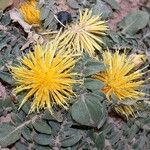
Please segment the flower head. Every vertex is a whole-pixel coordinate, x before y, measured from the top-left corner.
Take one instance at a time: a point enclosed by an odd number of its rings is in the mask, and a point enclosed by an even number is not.
[[[28,92],[27,93],[22,102],[19,108],[21,108],[23,104],[31,98],[33,97],[33,102],[31,107],[30,112],[32,112],[36,109],[38,110],[44,108],[48,108],[51,113],[53,105],[63,106],[61,107],[67,108],[69,100],[74,93],[72,87],[77,81],[73,78],[78,74],[74,72],[72,72],[72,70],[76,62],[75,58],[69,55],[65,52],[66,53],[58,52],[56,54],[57,47],[58,47],[57,43],[51,43],[50,45],[42,46],[38,45],[34,47],[34,52],[30,52],[25,56],[23,58],[21,62],[21,65],[17,66],[14,66],[10,67],[13,76],[16,81],[17,87],[13,90],[16,94],[22,91],[26,90]]]
[[[99,80],[100,80],[105,83],[105,85],[102,89],[108,100],[111,101],[112,99],[112,97],[114,94],[118,101],[124,101],[128,99],[133,100],[138,100],[140,97],[145,95],[144,93],[139,91],[139,90],[142,86],[144,82],[141,78],[143,76],[142,69],[140,70],[134,70],[136,66],[136,64],[134,63],[132,58],[127,56],[125,53],[121,54],[120,55],[118,50],[113,54],[108,51],[103,53],[103,61],[106,66],[106,70],[95,75],[94,77]],[[127,117],[131,115],[132,116],[134,116],[134,106],[130,105],[121,105],[115,107],[115,110],[122,115],[124,115]]]
[[[95,49],[96,49],[100,50],[101,48],[100,43],[102,43],[101,35],[105,35],[105,31],[109,30],[108,29],[108,27],[105,22],[101,20],[100,16],[98,16],[92,15],[92,11],[87,9],[83,12],[80,11],[80,18],[79,22],[72,24],[69,26],[67,28],[63,33],[61,37],[60,38],[61,42],[60,45],[71,48],[71,51],[75,53],[83,53],[83,51],[86,51],[90,56],[94,56]]]
[[[36,0],[29,0],[29,1],[22,3],[20,7],[20,10],[22,14],[25,21],[29,24],[40,24],[40,12],[36,7],[37,3]]]

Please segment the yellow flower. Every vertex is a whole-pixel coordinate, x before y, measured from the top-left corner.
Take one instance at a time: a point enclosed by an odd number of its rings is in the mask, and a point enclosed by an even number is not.
[[[95,75],[94,78],[100,80],[105,83],[105,85],[102,89],[102,93],[103,91],[109,101],[112,101],[112,97],[114,94],[118,101],[134,100],[138,100],[140,97],[146,95],[142,92],[140,92],[140,88],[141,88],[144,82],[141,78],[143,76],[142,69],[140,70],[134,70],[136,66],[132,58],[127,56],[125,53],[119,54],[119,53],[118,49],[114,54],[108,51],[107,51],[103,53],[103,61],[106,66],[106,70]],[[116,112],[127,117],[127,119],[129,115],[134,116],[134,107],[136,106],[130,105],[119,105],[115,107]]]
[[[73,78],[78,74],[74,72],[72,72],[72,70],[76,62],[75,58],[70,55],[66,52],[65,53],[61,52],[56,53],[58,45],[56,42],[53,42],[48,45],[44,46],[36,45],[33,52],[30,51],[27,55],[22,58],[21,65],[17,66],[11,66],[10,68],[13,76],[18,86],[13,90],[16,94],[22,91],[27,91],[27,93],[22,102],[19,108],[20,109],[28,99],[33,97],[33,102],[30,111],[30,113],[36,110],[38,111],[43,108],[48,108],[51,113],[52,113],[52,106],[57,105],[66,109],[67,109],[69,100],[74,94],[72,87],[76,82],[78,81]]]
[[[95,49],[101,50],[100,42],[101,44],[102,42],[101,36],[106,34],[104,32],[108,30],[108,26],[106,25],[105,21],[102,21],[100,16],[98,15],[99,16],[92,15],[92,11],[87,9],[83,12],[80,11],[80,18],[79,22],[71,24],[70,26],[67,26],[67,28],[62,34],[60,38],[61,43],[59,44],[62,46],[69,47],[67,48],[71,49],[71,52],[76,53],[81,53],[82,55],[83,51],[86,51],[90,56],[94,56],[95,54]]]
[[[24,19],[27,23],[31,25],[34,24],[40,24],[40,11],[38,10],[36,4],[37,6],[37,4],[36,0],[29,0],[29,1],[22,3],[20,7],[20,10],[22,14]]]

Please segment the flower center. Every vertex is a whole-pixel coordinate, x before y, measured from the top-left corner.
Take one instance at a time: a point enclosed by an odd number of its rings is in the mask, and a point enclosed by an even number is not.
[[[79,33],[82,32],[83,28],[80,26],[76,24],[76,25],[73,26],[73,30],[75,33]]]

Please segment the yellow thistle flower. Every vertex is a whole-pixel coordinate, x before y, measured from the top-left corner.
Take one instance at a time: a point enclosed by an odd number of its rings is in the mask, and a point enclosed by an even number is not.
[[[37,3],[36,0],[29,0],[29,1],[22,3],[20,7],[20,10],[22,14],[24,19],[27,23],[31,25],[34,24],[38,24],[39,26],[40,22],[40,11],[36,8],[37,6],[36,7]]]
[[[132,58],[127,56],[125,53],[121,54],[120,55],[118,50],[113,54],[108,51],[103,53],[103,61],[106,66],[106,70],[95,75],[94,78],[100,80],[105,83],[105,85],[102,89],[108,100],[111,102],[113,94],[117,99],[119,101],[124,101],[128,99],[131,100],[138,100],[140,97],[145,95],[144,93],[139,91],[139,90],[142,86],[144,82],[141,78],[143,76],[142,69],[140,70],[134,70],[136,66],[136,64],[134,63]],[[116,112],[127,117],[127,119],[129,115],[134,116],[134,106],[132,105],[119,105],[115,107]]]
[[[58,45],[58,44],[53,42],[48,45],[44,46],[36,45],[33,52],[30,51],[27,55],[22,58],[21,65],[17,66],[10,66],[11,72],[18,86],[14,89],[15,94],[25,90],[27,93],[20,105],[19,109],[23,106],[26,101],[33,97],[33,102],[30,111],[30,113],[36,110],[38,111],[43,108],[48,108],[51,113],[52,113],[52,108],[55,104],[56,105],[63,107],[67,109],[68,104],[69,100],[74,94],[72,87],[76,82],[78,81],[73,78],[78,74],[74,72],[72,72],[72,70],[76,62],[75,58],[71,56],[66,52],[65,53],[59,52],[56,53]]]
[[[92,15],[92,11],[87,9],[86,8],[85,12],[80,11],[80,18],[79,22],[71,24],[71,25],[67,27],[67,28],[62,34],[60,38],[61,43],[59,45],[67,47],[72,50],[70,51],[74,53],[78,53],[82,54],[84,50],[85,51],[91,56],[93,56],[95,55],[94,50],[95,52],[95,49],[101,50],[100,42],[101,44],[102,42],[101,35],[105,35],[105,31],[109,30],[108,29],[108,27],[105,22],[106,21],[102,21],[100,16],[98,15],[99,16]]]

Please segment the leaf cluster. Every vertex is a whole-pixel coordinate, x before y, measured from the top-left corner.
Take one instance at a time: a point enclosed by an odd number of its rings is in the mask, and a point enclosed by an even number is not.
[[[92,75],[98,72],[103,71],[104,67],[103,63],[92,58],[85,54],[83,58],[76,65],[75,70],[80,73],[84,83],[74,87],[77,95],[72,101],[70,109],[66,111],[62,109],[56,108],[53,116],[47,111],[42,111],[38,114],[33,114],[27,115],[30,108],[30,102],[23,106],[19,112],[18,107],[22,99],[24,92],[17,97],[15,97],[9,96],[4,100],[0,100],[0,117],[8,117],[8,113],[11,117],[9,121],[0,123],[0,147],[5,148],[10,148],[14,147],[18,150],[25,150],[29,149],[44,150],[56,149],[69,150],[83,149],[106,150],[112,149],[116,150],[141,149],[150,149],[150,117],[149,112],[150,108],[149,103],[144,105],[141,101],[142,110],[139,110],[136,118],[127,121],[117,116],[111,111],[111,107],[116,104],[115,97],[113,104],[109,105],[106,102],[106,98],[99,90],[104,86],[101,82],[92,78]],[[116,48],[126,48],[131,53],[139,52],[144,53],[148,56],[148,65],[150,61],[150,32],[149,15],[146,9],[136,10],[128,14],[118,25],[116,31],[108,31],[108,36],[103,38],[104,43],[103,50],[108,48],[113,51]],[[21,30],[14,26],[7,12],[5,14],[0,12],[0,79],[12,85],[13,82],[10,74],[8,74],[7,65],[11,63],[16,63],[16,58],[20,58],[21,54],[20,49],[25,43],[27,39]],[[72,0],[67,0],[67,4],[72,8],[76,10],[80,8],[92,8],[95,14],[99,14],[103,13],[103,18],[105,19],[111,17],[114,10],[120,10],[119,6],[115,0],[95,0],[91,1],[87,0],[82,1]],[[45,28],[55,29],[57,22],[54,16],[54,12],[52,9],[54,5],[54,1],[44,0],[39,0],[39,7],[41,11],[41,19]],[[131,105],[131,101],[128,101],[124,104]],[[149,86],[142,90],[147,90],[149,93]]]
[[[0,12],[0,59],[0,70],[8,71],[7,70],[7,66],[18,60],[22,54],[22,52],[20,50],[25,43],[28,41],[22,31],[21,33],[20,30],[11,23],[11,19],[9,13],[6,12],[5,14],[2,12]],[[27,49],[26,47],[25,52],[27,52],[28,48]]]

